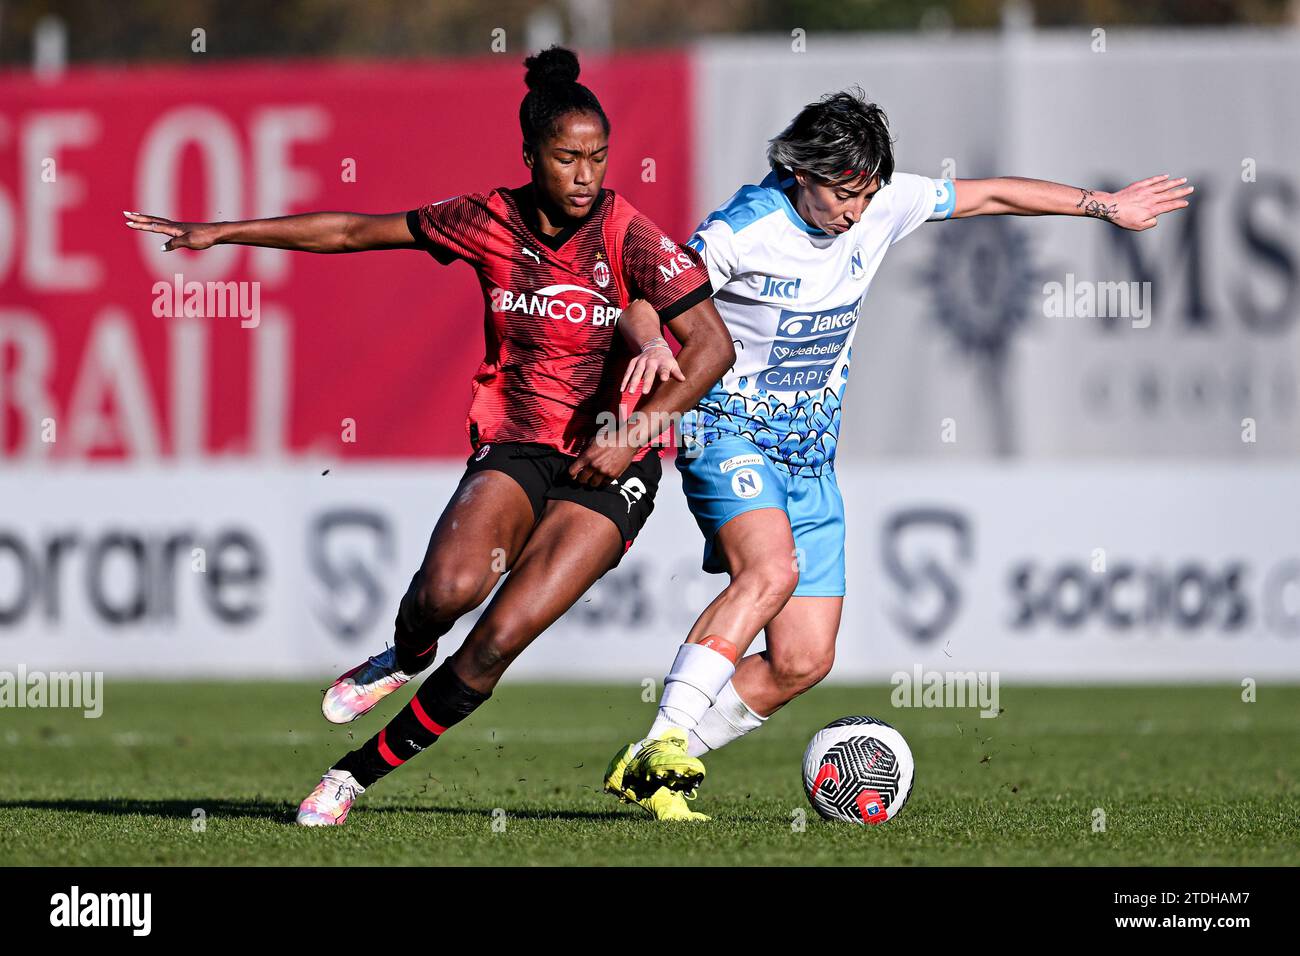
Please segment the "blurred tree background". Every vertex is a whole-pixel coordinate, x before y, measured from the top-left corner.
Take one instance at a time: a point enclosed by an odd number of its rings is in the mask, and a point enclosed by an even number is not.
[[[1143,26],[1300,25],[1300,0],[930,0],[93,0],[0,0],[0,66],[29,65],[39,23],[61,25],[69,63],[190,60],[192,30],[206,30],[206,56],[219,59],[305,57],[353,58],[470,55],[489,53],[494,29],[504,29],[508,51],[522,53],[528,47],[560,40],[587,51],[672,46],[714,35],[785,34],[798,27],[810,34],[869,31],[996,29],[1009,9],[1043,27]]]

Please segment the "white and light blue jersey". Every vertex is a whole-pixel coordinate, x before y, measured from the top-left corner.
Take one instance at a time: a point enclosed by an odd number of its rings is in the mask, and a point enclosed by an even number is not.
[[[925,221],[949,217],[955,206],[953,182],[898,172],[872,199],[859,222],[835,237],[805,223],[783,191],[792,180],[779,181],[774,172],[757,185],[746,185],[702,223],[689,243],[705,260],[714,290],[714,302],[736,345],[736,364],[683,419],[681,432],[689,454],[693,445],[706,446],[725,435],[742,435],[758,446],[769,459],[796,474],[817,475],[833,463],[854,338],[865,293],[889,247]]]

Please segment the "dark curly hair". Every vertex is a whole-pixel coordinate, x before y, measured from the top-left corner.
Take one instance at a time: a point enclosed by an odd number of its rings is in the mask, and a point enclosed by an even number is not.
[[[803,170],[828,185],[839,185],[878,175],[882,186],[888,183],[894,171],[893,149],[886,115],[878,105],[868,102],[861,88],[853,87],[848,90],[826,95],[817,102],[807,105],[779,135],[769,141],[768,156],[769,164],[778,174],[787,176],[796,170]]]
[[[591,112],[599,118],[606,134],[610,131],[609,121],[595,95],[585,86],[577,82],[580,71],[578,59],[572,51],[558,46],[553,46],[537,54],[526,58],[524,64],[527,70],[525,80],[529,90],[521,102],[519,113],[521,131],[525,148],[533,154],[540,142],[554,134],[562,117],[573,112]]]

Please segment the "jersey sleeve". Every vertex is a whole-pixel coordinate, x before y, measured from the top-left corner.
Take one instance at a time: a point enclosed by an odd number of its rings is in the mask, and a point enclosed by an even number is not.
[[[671,239],[646,216],[636,212],[629,221],[624,238],[622,254],[622,269],[631,298],[646,300],[659,315],[661,323],[666,323],[710,296],[712,292],[708,272],[698,252]]]
[[[430,253],[436,260],[445,265],[461,258],[472,263],[478,261],[487,218],[481,204],[471,195],[463,195],[421,206],[407,212],[407,225],[418,247]]]
[[[951,216],[955,207],[955,189],[952,179],[938,179],[907,173],[896,173],[885,188],[898,191],[891,197],[891,205],[894,215],[894,226],[890,243],[899,241],[917,228],[922,222],[946,219]]]
[[[707,220],[699,226],[687,245],[699,254],[707,270],[712,290],[715,293],[732,280],[739,270],[739,259],[735,234],[731,226],[721,218]]]

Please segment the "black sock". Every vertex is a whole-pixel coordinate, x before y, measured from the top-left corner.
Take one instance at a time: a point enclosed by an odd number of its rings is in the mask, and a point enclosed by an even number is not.
[[[435,660],[438,640],[454,626],[455,620],[443,621],[423,621],[415,610],[413,593],[419,579],[417,573],[400,604],[394,623],[394,643],[398,668],[411,677],[425,669]]]
[[[455,675],[449,658],[424,682],[410,702],[377,734],[359,748],[346,755],[332,768],[349,772],[364,788],[369,786],[431,745],[449,728],[464,719],[490,697],[467,686]]]
[[[454,625],[455,621],[431,622],[421,627],[416,635],[404,626],[400,611],[395,625],[394,642],[396,653],[396,662],[399,669],[410,677],[425,670],[436,658],[437,645],[439,638],[447,633]]]

